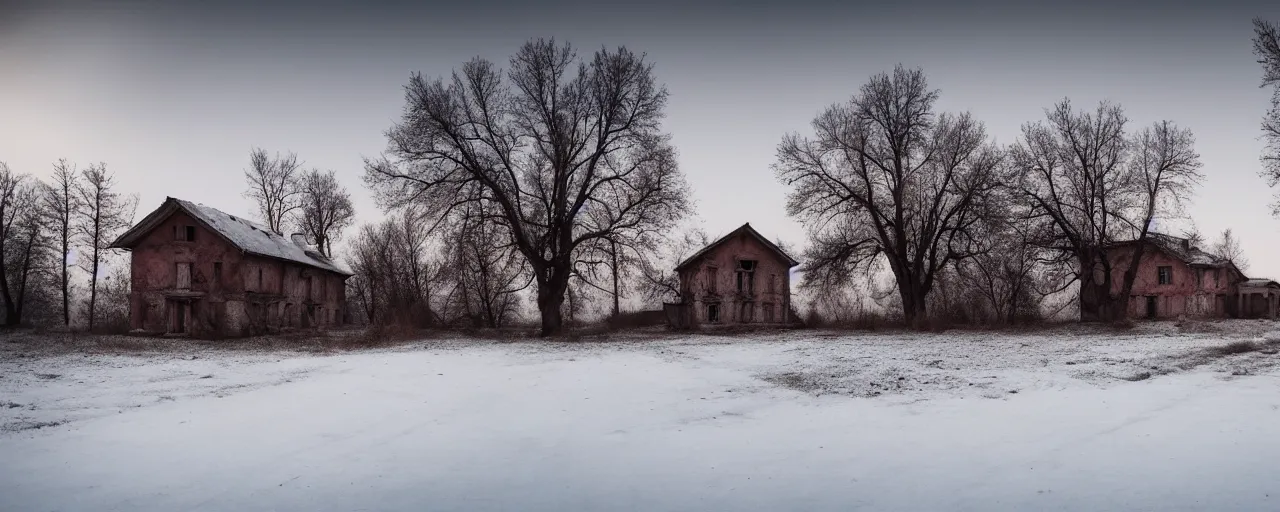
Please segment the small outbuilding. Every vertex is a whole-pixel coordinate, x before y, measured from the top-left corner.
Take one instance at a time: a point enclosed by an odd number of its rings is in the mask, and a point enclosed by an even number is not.
[[[679,302],[664,304],[669,326],[677,328],[694,328],[704,325],[764,324],[785,324],[796,320],[791,313],[790,292],[790,270],[799,263],[755,230],[747,223],[700,250],[675,267],[681,284]]]
[[[208,206],[171,197],[109,246],[131,251],[130,323],[133,331],[201,337],[245,336],[294,328],[320,328],[343,324],[345,311],[345,280],[353,274],[306,243],[300,234],[285,237],[255,223]]]

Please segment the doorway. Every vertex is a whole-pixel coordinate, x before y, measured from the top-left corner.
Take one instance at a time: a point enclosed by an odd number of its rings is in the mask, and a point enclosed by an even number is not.
[[[1157,302],[1155,296],[1146,296],[1146,318],[1151,319],[1156,318],[1157,314]]]
[[[191,320],[191,303],[187,301],[169,300],[170,323],[168,333],[173,334],[188,334]]]

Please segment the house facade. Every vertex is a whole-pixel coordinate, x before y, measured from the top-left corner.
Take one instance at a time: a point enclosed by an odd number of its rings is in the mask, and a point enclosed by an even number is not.
[[[761,235],[748,224],[744,225],[702,249],[676,266],[680,284],[679,302],[665,305],[669,324],[680,329],[711,325],[762,324],[784,324],[792,321],[790,295],[790,269],[799,263]]]
[[[1269,280],[1249,279],[1231,262],[1201,250],[1188,239],[1151,232],[1139,264],[1129,299],[1129,318],[1171,319],[1182,316],[1217,318],[1275,318],[1280,298],[1280,285]],[[1108,254],[1112,268],[1112,294],[1120,293],[1123,284],[1124,274],[1131,261],[1137,242],[1126,242],[1109,247]]]
[[[110,246],[131,251],[131,282],[130,307],[131,329],[138,332],[209,337],[247,336],[293,328],[320,328],[342,324],[345,311],[345,282],[351,273],[304,243],[300,234],[287,238],[256,224],[216,209],[169,197],[165,202]]]

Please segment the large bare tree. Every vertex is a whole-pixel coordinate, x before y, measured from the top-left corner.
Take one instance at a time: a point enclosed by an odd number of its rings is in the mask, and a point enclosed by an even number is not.
[[[353,222],[355,213],[349,194],[337,180],[334,171],[323,172],[314,169],[302,175],[298,181],[298,226],[311,243],[325,256],[331,256],[332,245],[340,236],[343,230]]]
[[[3,302],[4,312],[4,326],[15,326],[22,323],[29,290],[33,275],[40,267],[39,261],[45,249],[44,231],[39,205],[40,185],[25,174],[13,173],[4,162],[0,162],[0,298]]]
[[[1270,186],[1274,187],[1280,183],[1280,28],[1266,20],[1259,18],[1253,20],[1256,35],[1253,40],[1254,52],[1263,69],[1262,87],[1273,87],[1270,109],[1266,112],[1262,125],[1263,137],[1266,145],[1262,159],[1263,166],[1262,175],[1267,178]],[[1280,216],[1280,194],[1273,206],[1273,214]]]
[[[1119,106],[1103,102],[1092,112],[1074,110],[1068,99],[1047,110],[1047,121],[1027,124],[1012,151],[1013,166],[1007,182],[1018,191],[1028,221],[1039,223],[1043,236],[1036,243],[1053,254],[1052,262],[1069,266],[1080,284],[1079,303],[1082,320],[1109,321],[1125,318],[1138,264],[1146,250],[1146,242],[1155,218],[1178,216],[1181,206],[1201,177],[1199,156],[1194,150],[1194,135],[1164,120],[1133,134],[1126,132],[1128,120]],[[1114,243],[1136,241],[1126,261],[1116,260],[1112,250]],[[1117,289],[1115,281],[1117,268],[1125,268]]]
[[[487,220],[500,226],[526,260],[535,278],[542,335],[554,335],[563,329],[562,305],[581,249],[602,240],[635,240],[670,226],[690,209],[686,183],[676,164],[675,153],[661,127],[668,92],[656,82],[652,64],[626,48],[600,50],[582,61],[570,46],[537,39],[520,47],[505,73],[491,62],[477,57],[447,79],[429,80],[415,73],[406,87],[406,106],[402,120],[388,131],[389,147],[384,158],[366,163],[366,183],[374,189],[382,206],[392,208],[413,202],[426,205],[425,210],[446,221],[456,209],[481,201],[496,206]]]
[[[120,194],[115,188],[114,175],[108,171],[104,163],[88,166],[82,173],[82,178],[76,190],[80,207],[76,229],[78,236],[83,243],[85,252],[80,259],[80,267],[89,274],[88,328],[93,329],[95,325],[99,281],[101,277],[100,270],[104,254],[111,242],[131,224],[138,198]]]
[[[244,172],[247,187],[245,196],[255,201],[259,215],[273,233],[282,235],[285,227],[301,203],[301,193],[299,185],[299,170],[301,166],[295,153],[271,156],[263,148],[254,148],[250,154],[250,168]]]
[[[70,304],[71,290],[69,260],[71,252],[76,242],[75,226],[77,213],[80,209],[80,198],[77,193],[80,177],[74,165],[69,163],[64,158],[54,164],[51,181],[45,185],[43,197],[43,211],[46,217],[45,222],[55,240],[56,249],[60,254],[58,274],[63,324],[69,326],[71,322],[71,313]]]
[[[847,102],[829,107],[813,121],[814,136],[787,135],[779,147],[775,169],[781,181],[791,187],[787,212],[807,225],[810,245],[803,268],[807,284],[847,282],[856,274],[877,266],[883,257],[895,277],[906,323],[914,325],[926,316],[926,298],[939,272],[955,261],[971,256],[977,248],[972,230],[991,209],[987,196],[997,187],[996,175],[1003,155],[989,140],[982,124],[967,114],[939,114],[933,109],[939,92],[929,88],[923,70],[898,67],[890,74],[875,75]]]

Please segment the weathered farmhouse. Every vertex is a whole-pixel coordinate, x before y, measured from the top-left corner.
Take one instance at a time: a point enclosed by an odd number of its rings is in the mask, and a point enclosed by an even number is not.
[[[680,282],[680,302],[665,305],[668,321],[672,326],[683,328],[697,327],[704,324],[718,325],[763,323],[771,324],[792,322],[789,288],[790,282],[790,269],[799,263],[751,227],[748,223],[710,244],[682,262],[676,268]]]
[[[251,222],[206,206],[168,197],[163,204],[116,240],[110,247],[130,250],[132,278],[130,313],[132,330],[139,331],[209,337],[253,335],[288,328],[324,327],[342,323],[345,306],[345,281],[351,273],[305,244],[299,234],[287,239]]]
[[[1266,279],[1249,279],[1231,262],[1206,252],[1193,245],[1190,240],[1152,232],[1148,238],[1136,275],[1129,302],[1129,316],[1133,318],[1175,318],[1182,315],[1193,317],[1258,317],[1275,318],[1280,301],[1280,284]],[[1126,242],[1113,246],[1108,252],[1113,270],[1113,294],[1121,290],[1124,272],[1128,267],[1137,242]]]

